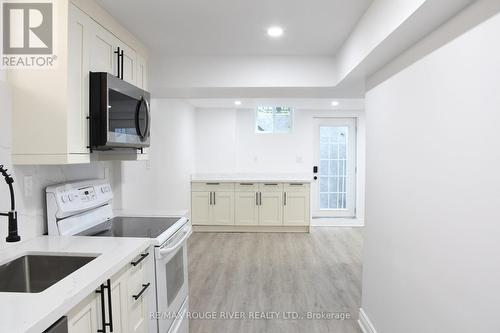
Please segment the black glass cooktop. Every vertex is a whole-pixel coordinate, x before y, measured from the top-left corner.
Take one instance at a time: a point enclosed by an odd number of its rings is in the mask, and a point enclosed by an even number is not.
[[[172,217],[116,217],[105,222],[107,230],[95,233],[94,236],[115,237],[131,237],[152,238],[156,238],[177,222],[180,218]]]

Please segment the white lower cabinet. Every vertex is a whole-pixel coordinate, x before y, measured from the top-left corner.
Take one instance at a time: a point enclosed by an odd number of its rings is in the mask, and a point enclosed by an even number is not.
[[[154,277],[152,273],[153,257],[148,250],[138,255],[137,260],[123,268],[102,285],[96,292],[90,295],[68,313],[68,333],[85,333],[96,332],[103,329],[103,325],[106,325],[106,332],[111,331],[111,322],[114,333],[149,333],[149,326],[148,313],[156,310],[150,309],[151,299],[156,297],[154,290]],[[109,302],[108,287],[108,281],[111,289],[111,307]],[[105,318],[102,317],[103,309]]]
[[[212,214],[211,219],[212,223],[219,225],[230,225],[234,224],[234,192],[213,192],[212,210]]]
[[[258,192],[254,191],[246,191],[242,192],[235,192],[235,225],[259,225],[259,219]]]
[[[201,184],[193,185],[192,200],[192,221],[198,225],[234,225],[235,211],[235,199],[234,184],[207,183]]]
[[[285,225],[298,226],[306,226],[310,224],[310,197],[309,184],[285,184],[284,191],[284,216],[283,220]]]
[[[78,305],[74,308],[67,314],[68,318],[68,333],[82,333],[97,332],[98,327],[97,310],[98,312],[97,299],[98,295],[95,294],[90,295]]]
[[[283,224],[283,184],[259,184],[259,197],[260,195],[259,204],[259,225],[275,226],[279,226]]]
[[[208,183],[192,182],[192,222],[194,226],[245,227],[273,227],[308,227],[310,223],[310,185],[305,183]]]

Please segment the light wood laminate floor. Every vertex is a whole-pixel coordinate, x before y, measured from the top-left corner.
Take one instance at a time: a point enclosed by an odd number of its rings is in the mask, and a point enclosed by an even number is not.
[[[190,333],[237,332],[281,332],[285,333],[300,332],[317,332],[360,333],[357,322],[361,296],[361,272],[362,228],[335,228],[314,228],[310,234],[251,233],[194,233],[190,239],[188,248],[190,295],[190,311],[193,316],[206,316],[208,311],[216,319],[190,319]],[[349,320],[317,319],[284,319],[284,311],[303,316],[308,312],[327,313],[349,312],[353,317]],[[221,319],[222,313],[227,315],[242,312],[246,319]],[[265,315],[279,316],[279,319],[247,319],[252,313],[255,317]],[[279,312],[273,315],[268,312]]]

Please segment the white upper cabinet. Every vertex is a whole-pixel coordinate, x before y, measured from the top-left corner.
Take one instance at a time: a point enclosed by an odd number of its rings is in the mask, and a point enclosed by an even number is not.
[[[122,65],[120,70],[123,70],[122,76],[123,80],[128,82],[134,85],[139,86],[137,83],[137,54],[133,49],[122,43],[120,46],[121,51],[123,51],[121,58]]]
[[[137,57],[137,67],[136,73],[137,79],[137,83],[136,85],[144,90],[148,91],[148,66],[146,60],[142,56],[138,54]]]
[[[91,40],[91,48],[90,71],[95,72],[105,72],[118,76],[118,56],[117,52],[118,39],[106,29],[94,22],[91,28],[92,33]]]
[[[59,14],[54,17],[56,27],[54,54],[57,58],[54,68],[40,69],[11,69],[6,73],[12,92],[12,120],[13,124],[12,139],[12,163],[20,165],[59,164],[78,164],[90,162],[88,114],[89,116],[89,72],[107,72],[118,76],[118,71],[123,69],[122,77],[126,81],[143,89],[148,87],[147,50],[101,8],[93,2],[78,0],[73,0],[77,5],[67,0],[54,1],[55,11]],[[123,52],[120,61],[123,65],[119,67],[119,57],[118,48]],[[144,154],[140,159],[146,159],[148,155]]]

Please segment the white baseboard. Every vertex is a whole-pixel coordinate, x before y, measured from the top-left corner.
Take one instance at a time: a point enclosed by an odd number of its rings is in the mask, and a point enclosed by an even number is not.
[[[377,332],[367,315],[362,308],[360,308],[359,315],[358,323],[363,333],[377,333]]]
[[[311,221],[311,226],[318,227],[363,227],[364,225],[364,219],[358,218],[313,218]]]

